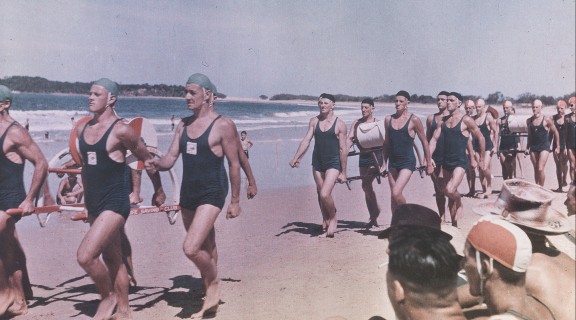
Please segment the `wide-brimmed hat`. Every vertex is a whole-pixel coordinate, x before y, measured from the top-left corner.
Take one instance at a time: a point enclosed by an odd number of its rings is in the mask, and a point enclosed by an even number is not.
[[[553,192],[538,185],[524,180],[514,179],[504,181],[498,200],[493,203],[484,203],[474,208],[474,212],[481,215],[497,215],[501,218],[515,224],[525,228],[528,232],[547,235],[566,233],[571,230],[571,226],[568,217],[552,207],[552,202],[556,196]]]

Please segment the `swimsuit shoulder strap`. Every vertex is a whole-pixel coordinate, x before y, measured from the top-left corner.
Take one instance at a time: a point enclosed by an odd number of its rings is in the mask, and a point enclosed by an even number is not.
[[[6,135],[7,135],[8,130],[18,122],[14,121],[10,123],[0,138],[0,140],[4,140]]]

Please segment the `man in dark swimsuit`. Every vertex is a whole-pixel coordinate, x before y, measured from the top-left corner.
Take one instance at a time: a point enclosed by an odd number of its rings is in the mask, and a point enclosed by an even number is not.
[[[490,217],[489,219],[483,218],[472,227],[468,235],[464,251],[465,258],[463,262],[469,285],[470,294],[479,297],[483,297],[490,313],[494,315],[504,314],[513,316],[519,319],[555,319],[554,314],[550,308],[539,299],[527,292],[526,284],[527,272],[532,256],[532,248],[530,240],[524,231],[509,222],[496,218]]]
[[[458,188],[465,174],[465,171],[468,166],[468,159],[466,152],[470,135],[479,140],[481,155],[485,150],[484,138],[478,127],[472,118],[463,114],[460,108],[464,99],[458,92],[451,92],[448,97],[447,108],[450,115],[444,123],[436,129],[430,142],[430,152],[434,153],[440,137],[443,135],[444,153],[442,172],[446,181],[445,188],[445,193],[449,199],[448,204],[453,226],[457,227],[457,221],[463,213],[463,206]],[[483,160],[485,158],[480,158],[478,164],[479,168],[484,168],[485,164]]]
[[[576,169],[576,97],[570,97],[568,101],[568,106],[572,112],[566,116],[566,147],[568,156],[570,177],[572,182],[576,181],[575,177]]]
[[[432,174],[434,170],[433,164],[431,160],[430,152],[421,120],[408,111],[408,105],[410,102],[410,96],[408,92],[401,90],[396,95],[395,102],[396,110],[396,114],[386,116],[385,121],[385,138],[383,148],[383,164],[380,171],[383,171],[387,165],[389,173],[388,177],[391,195],[391,208],[392,212],[400,205],[405,204],[406,200],[403,195],[403,191],[416,167],[416,159],[413,150],[414,139],[417,134],[423,148],[427,166],[427,174]]]
[[[554,140],[559,141],[559,134],[551,118],[542,114],[542,102],[537,99],[533,101],[532,106],[533,116],[532,116],[526,120],[528,131],[528,142],[526,152],[530,154],[530,158],[534,168],[534,175],[536,183],[542,186],[544,185],[545,177],[545,167],[550,151],[550,144],[549,133],[552,132]],[[554,152],[560,152],[560,145],[558,145]]]
[[[375,192],[372,185],[377,175],[382,162],[382,150],[378,150],[366,152],[361,152],[359,156],[359,172],[362,177],[362,188],[364,192],[366,205],[369,212],[369,221],[366,227],[368,229],[379,226],[378,225],[377,219],[380,213],[380,209]],[[348,136],[348,150],[357,140],[357,131],[360,124],[365,123],[374,123],[378,120],[372,115],[375,109],[373,99],[367,98],[361,102],[361,108],[362,118],[354,121],[351,126]],[[377,128],[372,129],[377,131]]]
[[[333,110],[335,106],[335,97],[330,94],[323,93],[319,98],[318,103],[320,114],[310,119],[308,129],[306,135],[300,143],[295,155],[289,164],[293,168],[299,167],[301,159],[309,147],[312,138],[316,139],[312,157],[313,176],[316,184],[319,205],[322,213],[323,221],[322,226],[324,233],[320,237],[333,237],[337,227],[336,210],[333,199],[331,194],[336,182],[346,182],[346,170],[348,150],[347,145],[347,129],[345,123],[334,114]]]
[[[492,186],[491,157],[494,152],[494,148],[497,144],[496,138],[498,133],[498,128],[494,119],[491,113],[486,111],[485,102],[483,99],[477,99],[475,104],[476,114],[474,117],[475,121],[479,128],[485,140],[485,149],[484,154],[480,154],[480,146],[478,140],[472,139],[473,148],[474,152],[474,156],[477,162],[480,157],[484,157],[485,169],[479,168],[479,179],[483,190],[484,191],[476,196],[479,198],[486,198],[492,194]]]
[[[446,197],[444,193],[444,181],[441,169],[443,160],[443,142],[441,136],[435,151],[431,156],[434,166],[434,172],[430,176],[434,185],[435,197],[439,215],[445,218],[446,202]],[[446,108],[447,104],[447,97],[450,93],[446,91],[441,91],[437,96],[437,104],[439,111],[427,117],[426,136],[428,143],[432,138],[433,134],[437,127],[444,121],[444,117],[450,115]]]
[[[118,93],[118,85],[109,79],[103,78],[93,83],[90,90],[89,103],[89,111],[93,113],[93,119],[85,125],[76,128],[79,139],[79,148],[82,161],[82,180],[84,184],[86,206],[90,228],[79,246],[77,254],[78,262],[94,282],[101,299],[94,319],[108,319],[116,309],[115,318],[131,318],[128,296],[129,277],[126,262],[126,252],[122,249],[124,226],[130,210],[129,187],[126,177],[128,168],[125,157],[128,149],[141,161],[152,158],[145,145],[130,126],[117,116],[114,109]],[[154,199],[161,190],[161,185],[154,182],[155,192]],[[159,174],[155,179],[159,180]]]
[[[504,116],[499,119],[499,137],[500,135],[498,150],[498,154],[502,169],[503,180],[513,179],[514,173],[516,169],[516,154],[519,149],[520,140],[518,136],[510,131],[508,122],[508,118],[512,113],[513,106],[511,101],[507,100],[503,102],[503,110]]]
[[[4,315],[15,316],[23,314],[27,312],[26,300],[32,298],[32,292],[28,276],[24,251],[18,239],[15,223],[20,219],[19,215],[14,216],[8,215],[5,211],[12,208],[18,208],[23,211],[22,215],[30,215],[34,210],[33,200],[38,194],[46,177],[48,164],[41,150],[33,140],[26,129],[19,124],[10,116],[9,112],[12,102],[12,94],[9,88],[0,84],[0,223],[0,317]],[[30,186],[27,194],[23,182],[24,167],[26,159],[34,165],[34,169]]]
[[[245,166],[248,179],[254,183],[250,166],[242,150],[238,133],[233,121],[218,114],[214,108],[217,90],[215,86],[206,75],[196,73],[189,77],[185,87],[186,91],[185,97],[189,111],[193,112],[192,116],[182,119],[176,128],[174,138],[166,154],[160,159],[148,160],[145,166],[153,171],[165,171],[171,169],[182,153],[183,177],[180,197],[183,221],[186,233],[183,247],[185,255],[199,268],[205,290],[205,297],[201,310],[192,315],[192,319],[201,319],[204,315],[215,314],[220,303],[220,281],[217,268],[217,251],[214,224],[219,214],[223,209],[228,191],[228,180],[223,161],[227,158],[230,171],[228,175],[231,187],[231,195],[226,214],[227,219],[235,218],[241,213],[240,202],[240,168]],[[253,194],[248,193],[248,199],[257,193],[254,185]]]
[[[567,182],[568,170],[568,158],[566,144],[566,133],[568,124],[566,120],[565,110],[567,105],[564,100],[559,100],[557,103],[557,114],[553,116],[553,122],[559,134],[559,140],[553,140],[553,157],[556,167],[556,173],[558,184],[558,188],[554,191],[563,192],[563,187],[568,186]],[[559,152],[556,151],[559,144]]]

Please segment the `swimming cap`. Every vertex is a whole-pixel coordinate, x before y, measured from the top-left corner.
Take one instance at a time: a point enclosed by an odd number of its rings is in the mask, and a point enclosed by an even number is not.
[[[331,94],[326,93],[322,93],[319,98],[325,98],[330,100],[335,103],[336,102],[335,97]]]
[[[445,95],[443,96],[448,96],[449,94],[450,93],[446,91],[442,91],[436,96]]]
[[[11,100],[12,100],[12,95],[11,90],[7,87],[3,85],[0,85],[0,102],[3,102],[8,99]]]
[[[464,101],[464,100],[461,94],[457,92],[450,92],[449,95],[457,97],[460,101]]]
[[[396,96],[400,96],[404,97],[408,100],[410,100],[410,96],[408,92],[403,90],[400,90],[396,95]]]
[[[572,96],[574,97],[570,97],[568,101],[568,104],[574,104],[576,101],[576,97]]]
[[[216,86],[214,85],[206,75],[199,73],[195,73],[189,77],[186,83],[187,84],[196,84],[206,89],[211,91],[214,94],[218,93],[217,92]]]
[[[465,103],[465,107],[469,106],[474,107],[475,105],[474,101],[469,99],[470,100],[466,100]]]
[[[563,100],[559,100],[557,104],[558,107],[563,107],[561,106],[565,107],[567,106],[566,102]]]
[[[507,268],[517,272],[526,272],[532,256],[532,248],[531,241],[523,230],[509,222],[499,219],[491,218],[487,219],[483,218],[474,224],[469,233],[467,239],[474,248],[497,261]]]
[[[117,96],[119,91],[117,83],[107,78],[101,78],[93,83],[93,85],[98,85],[103,87],[113,96]]]

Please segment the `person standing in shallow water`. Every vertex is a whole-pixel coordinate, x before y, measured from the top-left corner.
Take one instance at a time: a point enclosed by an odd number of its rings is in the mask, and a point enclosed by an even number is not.
[[[183,246],[185,255],[195,264],[200,271],[205,290],[205,298],[201,309],[192,315],[192,319],[201,319],[205,315],[215,315],[220,303],[220,281],[217,268],[218,257],[215,236],[214,224],[225,203],[228,192],[228,181],[224,164],[224,158],[228,159],[231,196],[226,215],[227,219],[235,218],[241,213],[240,202],[240,167],[246,165],[245,171],[249,180],[253,180],[249,163],[242,153],[240,142],[236,127],[233,121],[217,113],[214,108],[217,89],[207,76],[197,73],[189,77],[185,87],[186,91],[185,98],[189,109],[194,114],[181,120],[176,128],[174,138],[165,156],[159,159],[153,159],[146,162],[146,168],[154,172],[158,170],[165,171],[173,167],[180,154],[182,155],[183,171],[183,179],[180,194],[180,203],[186,235]],[[255,183],[254,189],[248,192],[249,199],[256,195]]]
[[[319,96],[318,105],[320,114],[310,119],[307,133],[301,142],[294,157],[289,163],[292,168],[299,167],[301,159],[309,147],[312,138],[316,139],[312,157],[312,163],[313,175],[316,185],[318,200],[323,219],[322,228],[324,232],[320,237],[333,237],[337,229],[336,208],[331,194],[337,181],[341,183],[346,182],[346,170],[348,150],[347,145],[347,129],[345,123],[334,114],[335,101],[335,97],[330,94],[324,93]]]

